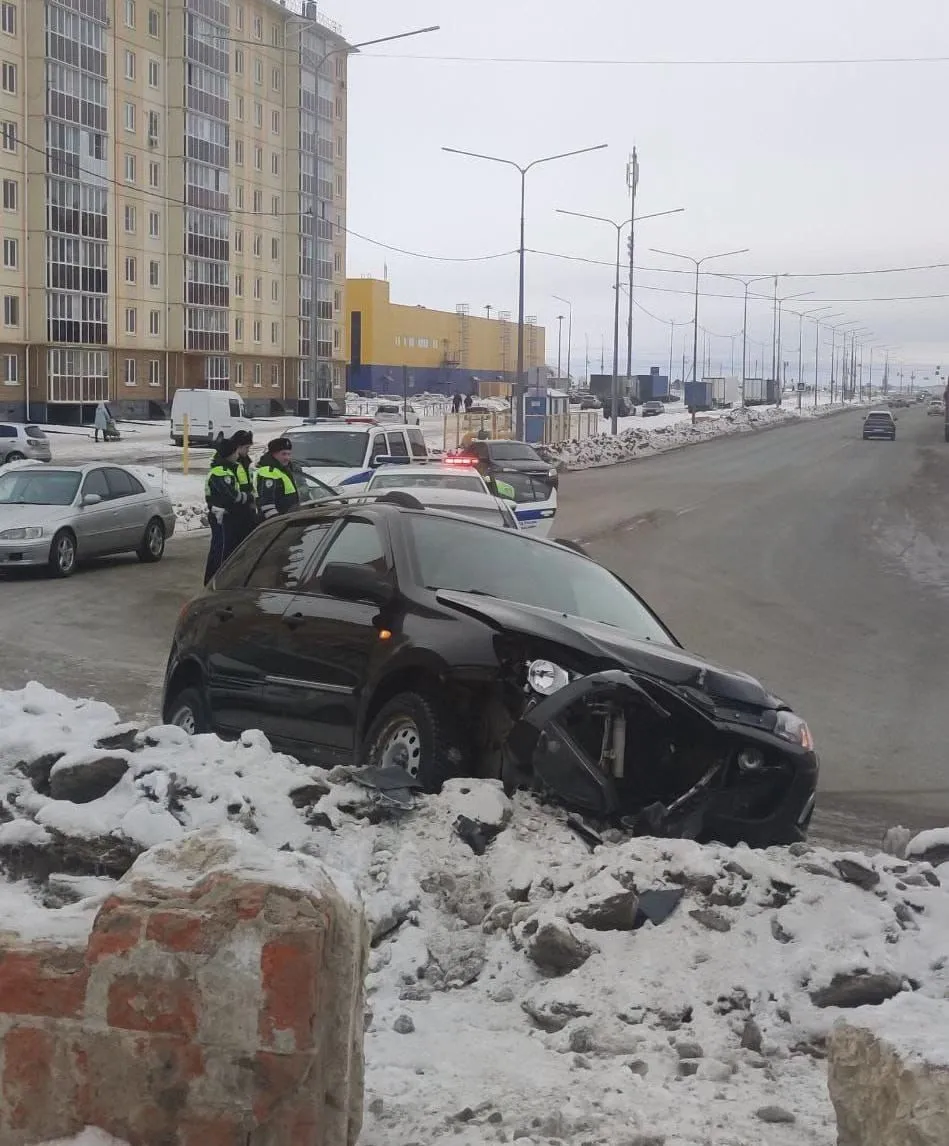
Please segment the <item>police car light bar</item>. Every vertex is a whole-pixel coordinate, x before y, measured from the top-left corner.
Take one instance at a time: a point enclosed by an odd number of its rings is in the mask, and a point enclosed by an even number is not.
[[[407,456],[377,455],[374,459],[375,464],[381,466],[395,464],[403,464],[408,465],[414,460]]]
[[[449,465],[468,466],[472,466],[476,464],[476,459],[472,457],[453,455],[449,455],[442,459],[443,463]]]

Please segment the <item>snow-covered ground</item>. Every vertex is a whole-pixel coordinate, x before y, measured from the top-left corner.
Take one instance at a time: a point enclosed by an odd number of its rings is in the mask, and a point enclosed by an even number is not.
[[[429,1146],[447,1139],[464,1146],[491,1142],[689,1146],[834,1146],[836,1136],[822,1059],[825,1035],[838,1017],[864,1013],[896,1030],[921,1022],[949,990],[949,867],[890,855],[839,854],[807,845],[758,852],[612,833],[594,850],[571,830],[563,813],[522,792],[511,802],[489,781],[453,781],[439,797],[421,797],[407,814],[383,807],[343,769],[318,774],[270,750],[261,734],[247,734],[235,745],[166,728],[135,733],[104,703],[71,700],[33,683],[20,692],[0,692],[0,861],[19,881],[0,883],[0,909],[6,924],[32,937],[82,938],[112,883],[142,849],[199,828],[226,823],[251,832],[259,845],[305,851],[356,882],[375,936],[368,981],[366,1145]],[[484,824],[491,841],[480,856],[454,830],[460,815]],[[657,890],[672,914],[654,924],[655,896]],[[918,857],[920,845],[901,841],[899,852]]]

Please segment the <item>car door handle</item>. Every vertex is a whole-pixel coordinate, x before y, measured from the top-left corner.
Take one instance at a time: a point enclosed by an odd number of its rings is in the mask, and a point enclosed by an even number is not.
[[[228,606],[217,609],[215,614],[218,620],[224,622],[232,620],[235,616],[233,606]]]
[[[286,615],[283,619],[283,623],[292,629],[298,628],[303,624],[305,619],[302,613],[297,612],[287,617]]]

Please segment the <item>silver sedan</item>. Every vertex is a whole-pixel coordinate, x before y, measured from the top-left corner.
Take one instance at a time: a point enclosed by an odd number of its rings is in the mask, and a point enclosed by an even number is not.
[[[166,539],[173,534],[176,520],[171,500],[160,491],[144,485],[137,475],[122,466],[96,463],[76,466],[26,465],[0,470],[0,571],[30,566],[46,566],[55,577],[70,577],[78,563],[88,558],[134,551],[143,563],[159,562],[164,553]]]

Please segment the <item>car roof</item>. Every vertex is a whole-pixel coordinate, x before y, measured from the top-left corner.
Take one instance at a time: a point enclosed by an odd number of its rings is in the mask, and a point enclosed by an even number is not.
[[[396,463],[383,464],[376,471],[376,475],[383,474],[388,475],[397,472],[410,475],[422,475],[453,476],[471,474],[481,479],[478,469],[472,465],[468,466],[447,465],[442,463],[434,462],[403,465]]]
[[[378,430],[384,432],[390,432],[401,429],[410,430],[417,430],[418,426],[413,426],[403,423],[381,423],[376,421],[370,416],[358,419],[354,416],[347,418],[332,419],[318,425],[313,424],[295,427],[288,431],[286,435],[290,439],[327,431],[334,432],[361,430]]]
[[[45,473],[58,472],[65,472],[83,474],[99,469],[110,468],[127,469],[121,463],[113,462],[92,462],[73,464],[48,463],[32,459],[27,459],[28,464],[18,466],[18,472],[28,469],[38,469]]]
[[[880,407],[871,409],[868,413],[868,416],[877,415],[885,415],[889,417],[893,417],[891,411],[887,408],[878,408]]]
[[[446,504],[475,507],[480,506],[497,506],[500,500],[490,493],[479,491],[448,489],[437,487],[426,487],[410,486],[401,491],[410,495],[425,505],[429,504],[435,507]],[[399,487],[386,488],[386,493],[396,492]]]

